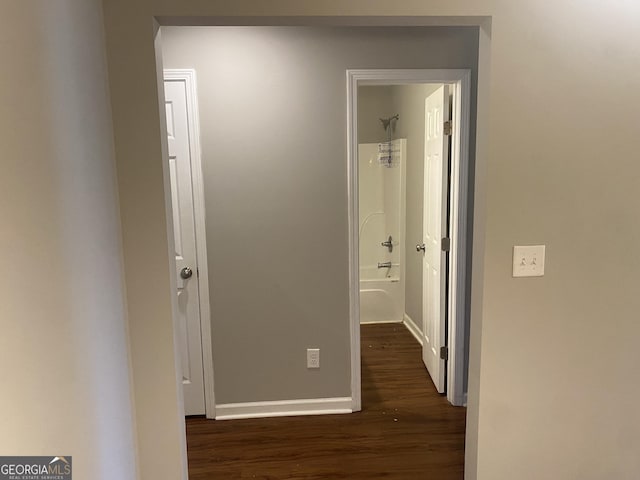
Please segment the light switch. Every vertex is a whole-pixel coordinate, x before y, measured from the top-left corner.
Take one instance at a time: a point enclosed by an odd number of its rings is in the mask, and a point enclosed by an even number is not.
[[[513,277],[521,277],[544,276],[545,251],[545,245],[536,245],[534,246],[514,246],[513,253]]]

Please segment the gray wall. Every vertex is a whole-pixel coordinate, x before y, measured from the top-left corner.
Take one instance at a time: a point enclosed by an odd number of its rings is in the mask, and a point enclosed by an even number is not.
[[[360,86],[358,89],[358,144],[385,142],[387,137],[379,118],[385,118],[394,115],[392,101],[392,86]]]
[[[4,73],[0,76],[0,139],[3,154],[0,181],[0,251],[4,252],[0,289],[0,426],[0,452],[4,455],[72,455],[74,479],[137,479],[136,456],[124,294],[121,240],[101,5],[98,0],[60,0],[52,3],[38,0],[4,0],[0,20],[0,56]]]
[[[174,27],[162,29],[164,68],[195,68],[198,74],[211,296],[216,403],[350,396],[346,173],[346,68],[468,68],[477,69],[477,32],[476,28],[294,28]],[[306,370],[306,347],[320,347],[322,369]]]

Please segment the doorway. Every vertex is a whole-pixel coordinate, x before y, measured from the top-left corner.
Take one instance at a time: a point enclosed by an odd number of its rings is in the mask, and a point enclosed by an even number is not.
[[[471,248],[466,227],[468,179],[469,99],[469,72],[464,70],[360,70],[348,72],[349,114],[350,284],[353,411],[361,409],[360,324],[393,322],[405,325],[422,346],[422,359],[437,391],[445,395],[452,405],[465,405],[468,356],[465,345],[468,317],[465,300],[467,251]]]
[[[215,353],[216,419],[350,413],[351,407],[348,276],[348,246],[343,237],[348,230],[347,175],[344,138],[347,127],[345,112],[345,76],[348,66],[368,52],[377,52],[368,65],[398,65],[390,49],[383,58],[376,46],[405,45],[405,32],[367,29],[261,29],[162,29],[162,65],[173,68],[195,68],[199,79],[207,232],[210,271],[211,325],[216,334],[211,341]],[[327,55],[333,68],[327,69],[313,56],[296,54],[301,39],[308,35],[313,49],[333,47],[344,42],[351,46],[346,57]],[[224,422],[209,422],[204,419],[188,419],[187,426],[204,424],[209,431],[230,429]],[[424,40],[415,44],[415,57],[422,58],[424,45],[433,35],[425,28]],[[308,350],[320,350],[320,368],[309,367]],[[361,415],[345,415],[340,421],[355,422]],[[456,437],[462,446],[464,431],[457,426]],[[452,60],[451,64],[474,66],[470,61]],[[463,421],[464,409],[458,409],[457,421]],[[243,42],[225,42],[228,35]],[[426,65],[433,61],[426,59],[413,64]],[[259,69],[259,77],[249,74]]]

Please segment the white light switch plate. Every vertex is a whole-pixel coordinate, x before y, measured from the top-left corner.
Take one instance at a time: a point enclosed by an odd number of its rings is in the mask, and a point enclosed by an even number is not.
[[[536,245],[534,246],[514,246],[513,253],[513,277],[528,277],[543,276],[544,274],[545,256],[545,245]]]

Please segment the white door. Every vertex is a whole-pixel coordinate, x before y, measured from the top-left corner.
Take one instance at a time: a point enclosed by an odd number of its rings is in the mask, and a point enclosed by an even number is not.
[[[177,293],[180,331],[179,344],[183,383],[185,415],[205,415],[205,405],[198,283],[194,211],[186,91],[185,80],[164,80],[167,126],[172,206],[175,247],[175,265],[177,273]]]
[[[449,87],[445,85],[429,96],[425,101],[425,125],[424,206],[423,229],[424,240],[423,259],[423,360],[437,390],[442,394],[445,390],[445,361],[441,357],[441,347],[445,346],[446,322],[446,253],[442,247],[442,239],[446,236],[447,214],[449,148],[448,139],[444,132],[444,124],[449,118]]]

